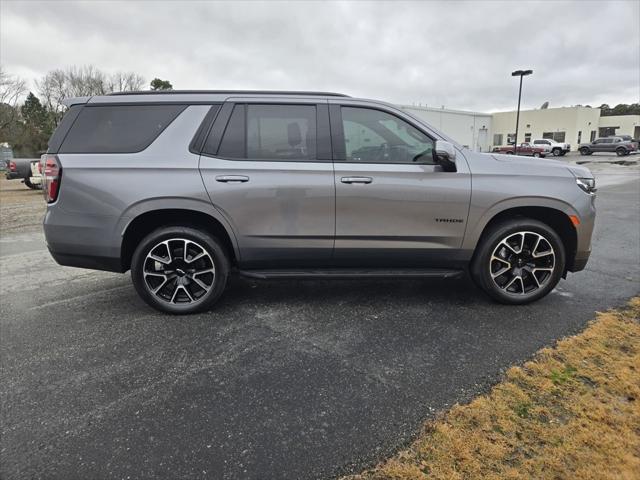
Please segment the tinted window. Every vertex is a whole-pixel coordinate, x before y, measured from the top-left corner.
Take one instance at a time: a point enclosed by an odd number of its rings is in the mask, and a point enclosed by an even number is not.
[[[236,105],[233,111],[223,135],[218,154],[220,156],[230,158],[246,158],[245,143],[245,105]],[[207,148],[206,148],[207,151],[213,151]]]
[[[53,133],[48,143],[48,151],[51,153],[56,153],[60,147],[66,135],[83,107],[83,105],[72,105],[67,111]]]
[[[248,105],[247,116],[247,155],[248,159],[301,160],[311,160],[316,159],[316,107],[304,105]]]
[[[133,105],[129,106],[85,106],[80,112],[76,120],[64,141],[60,150],[61,153],[132,153],[142,151],[151,144],[156,138],[177,116],[186,107],[182,105]]]
[[[388,113],[372,109],[348,107],[341,107],[345,142],[346,160],[350,162],[377,163],[410,163],[433,164],[433,153],[434,141],[430,138],[406,122]]]

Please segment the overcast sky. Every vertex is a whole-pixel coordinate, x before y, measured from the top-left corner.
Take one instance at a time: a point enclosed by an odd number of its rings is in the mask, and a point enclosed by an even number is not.
[[[108,72],[136,71],[149,81],[155,77],[170,80],[176,89],[266,89],[327,90],[401,103],[483,111],[512,110],[517,103],[517,80],[509,75],[514,69],[531,68],[535,73],[524,80],[523,107],[538,108],[546,100],[552,107],[578,104],[627,103],[640,101],[640,0],[553,2],[549,1],[389,2],[316,3],[304,1],[275,3],[244,2],[97,2],[24,2],[0,0],[0,58],[3,68],[32,82],[52,69],[75,65],[91,64]]]

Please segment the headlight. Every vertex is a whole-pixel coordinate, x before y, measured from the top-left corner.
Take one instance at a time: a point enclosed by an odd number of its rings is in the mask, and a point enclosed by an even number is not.
[[[595,178],[591,178],[577,177],[576,180],[577,185],[585,192],[589,194],[595,194],[597,190],[595,182]]]

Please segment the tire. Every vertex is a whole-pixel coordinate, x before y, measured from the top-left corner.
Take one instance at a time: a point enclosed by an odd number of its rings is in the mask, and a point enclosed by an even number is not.
[[[627,150],[621,147],[617,149],[616,150],[616,155],[620,157],[626,155],[627,151]]]
[[[539,158],[541,155],[539,152],[535,152],[533,155],[533,157]]]
[[[562,150],[560,154],[560,156],[565,156],[567,152],[568,151]]]
[[[505,153],[505,154],[510,155],[511,155],[515,152],[508,151],[506,152]]]
[[[471,271],[474,281],[493,299],[504,304],[518,305],[533,302],[545,296],[556,286],[563,274],[566,260],[564,246],[561,239],[555,231],[543,222],[526,218],[516,218],[499,223],[489,229],[483,236],[477,248],[472,265]],[[524,238],[524,248],[520,247]]]
[[[558,156],[562,155],[562,152],[560,148],[554,148],[552,151],[553,156]]]
[[[590,151],[587,147],[582,147],[584,148],[580,148],[579,150],[581,154],[581,155],[585,156],[586,155],[590,155],[591,152]]]
[[[166,226],[158,229],[146,236],[138,245],[133,255],[131,265],[131,275],[134,286],[141,298],[152,307],[160,311],[173,314],[190,314],[204,311],[211,308],[223,293],[227,280],[230,264],[228,254],[218,241],[209,234],[196,228],[181,226]]]
[[[38,190],[42,188],[41,185],[38,185],[31,183],[31,181],[27,178],[24,179],[24,184],[29,188],[33,190]]]

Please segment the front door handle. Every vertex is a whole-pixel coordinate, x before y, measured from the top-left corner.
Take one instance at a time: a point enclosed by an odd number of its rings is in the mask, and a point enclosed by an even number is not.
[[[368,184],[372,183],[372,178],[370,177],[342,177],[340,182],[347,184]]]
[[[241,183],[250,181],[248,176],[240,175],[220,175],[222,176],[217,176],[215,177],[216,181],[220,182],[229,183]]]

